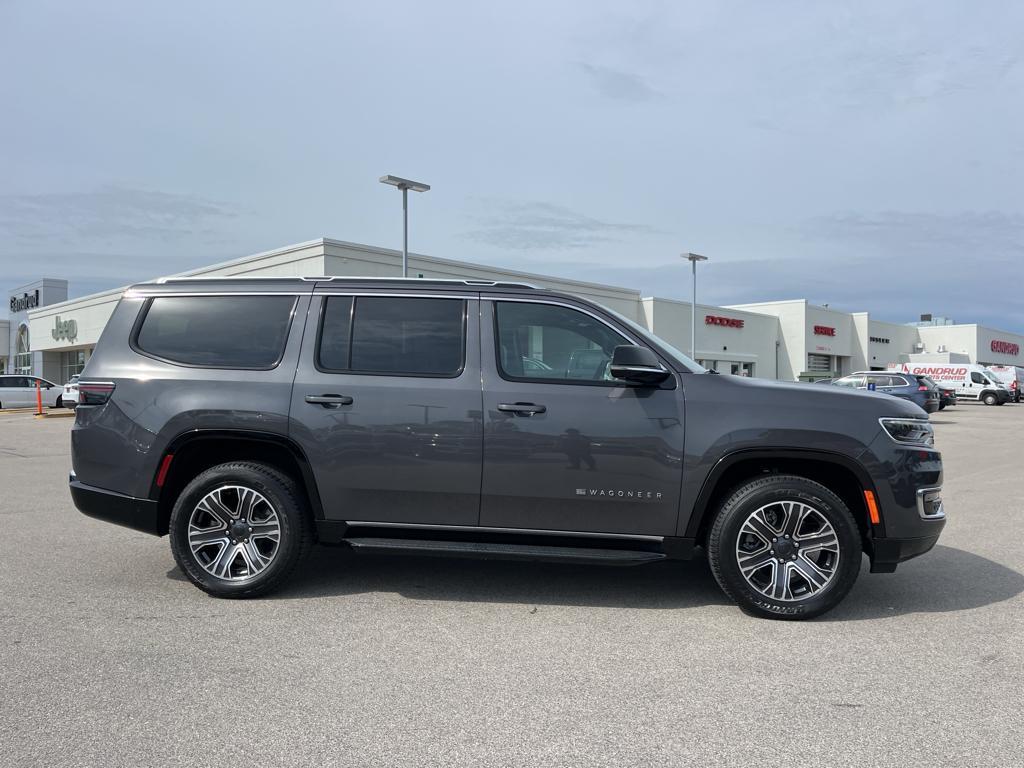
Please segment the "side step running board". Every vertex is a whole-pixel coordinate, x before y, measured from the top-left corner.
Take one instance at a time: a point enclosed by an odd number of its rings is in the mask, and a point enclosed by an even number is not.
[[[638,565],[667,559],[664,553],[656,552],[523,544],[388,538],[354,537],[343,540],[357,551],[369,552],[374,551],[402,552],[410,554],[509,560],[536,560],[613,565]]]

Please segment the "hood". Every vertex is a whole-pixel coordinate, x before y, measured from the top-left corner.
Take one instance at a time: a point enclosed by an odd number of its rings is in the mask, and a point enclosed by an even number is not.
[[[714,377],[721,380],[721,385],[746,391],[746,396],[753,400],[762,400],[767,408],[775,404],[790,407],[796,402],[805,407],[812,409],[852,411],[884,417],[928,419],[927,413],[913,402],[884,393],[818,384],[799,382],[790,382],[725,375]],[[700,376],[715,374],[694,374]]]

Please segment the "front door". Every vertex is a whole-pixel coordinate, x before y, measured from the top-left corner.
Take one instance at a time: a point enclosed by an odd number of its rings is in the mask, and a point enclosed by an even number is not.
[[[480,525],[492,527],[662,535],[675,534],[681,483],[684,429],[681,391],[674,376],[661,387],[631,387],[610,377],[609,364],[614,346],[638,342],[584,305],[575,306],[567,302],[494,297],[482,297],[481,327],[484,418],[484,461]]]
[[[482,449],[481,396],[479,362],[479,302],[475,293],[449,294],[354,293],[331,288],[319,288],[311,304],[292,396],[291,433],[307,454],[319,489],[326,519],[427,524],[476,525],[478,521]]]

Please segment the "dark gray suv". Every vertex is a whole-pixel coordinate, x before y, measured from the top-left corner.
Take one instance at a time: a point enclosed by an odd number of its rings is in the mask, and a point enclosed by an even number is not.
[[[88,515],[157,535],[169,534],[172,553],[186,576],[210,595],[251,597],[281,585],[316,541],[366,551],[628,565],[689,558],[702,549],[721,588],[750,614],[779,618],[815,617],[836,605],[852,587],[866,552],[875,573],[932,548],[944,526],[941,461],[925,411],[908,402],[860,392],[711,374],[627,318],[578,298],[525,285],[467,281],[332,278],[171,280],[135,286],[124,294],[83,373],[72,443],[71,492],[77,507]]]

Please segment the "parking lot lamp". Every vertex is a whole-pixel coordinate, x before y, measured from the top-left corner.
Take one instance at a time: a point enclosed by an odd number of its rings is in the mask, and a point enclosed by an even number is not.
[[[408,277],[408,191],[423,192],[430,190],[430,185],[390,175],[380,177],[379,182],[394,186],[402,191],[403,223],[403,242],[402,277]]]
[[[680,255],[692,263],[692,292],[691,315],[691,358],[696,361],[695,347],[696,331],[696,308],[697,286],[696,269],[698,261],[706,261],[707,257],[694,253],[686,253]]]

